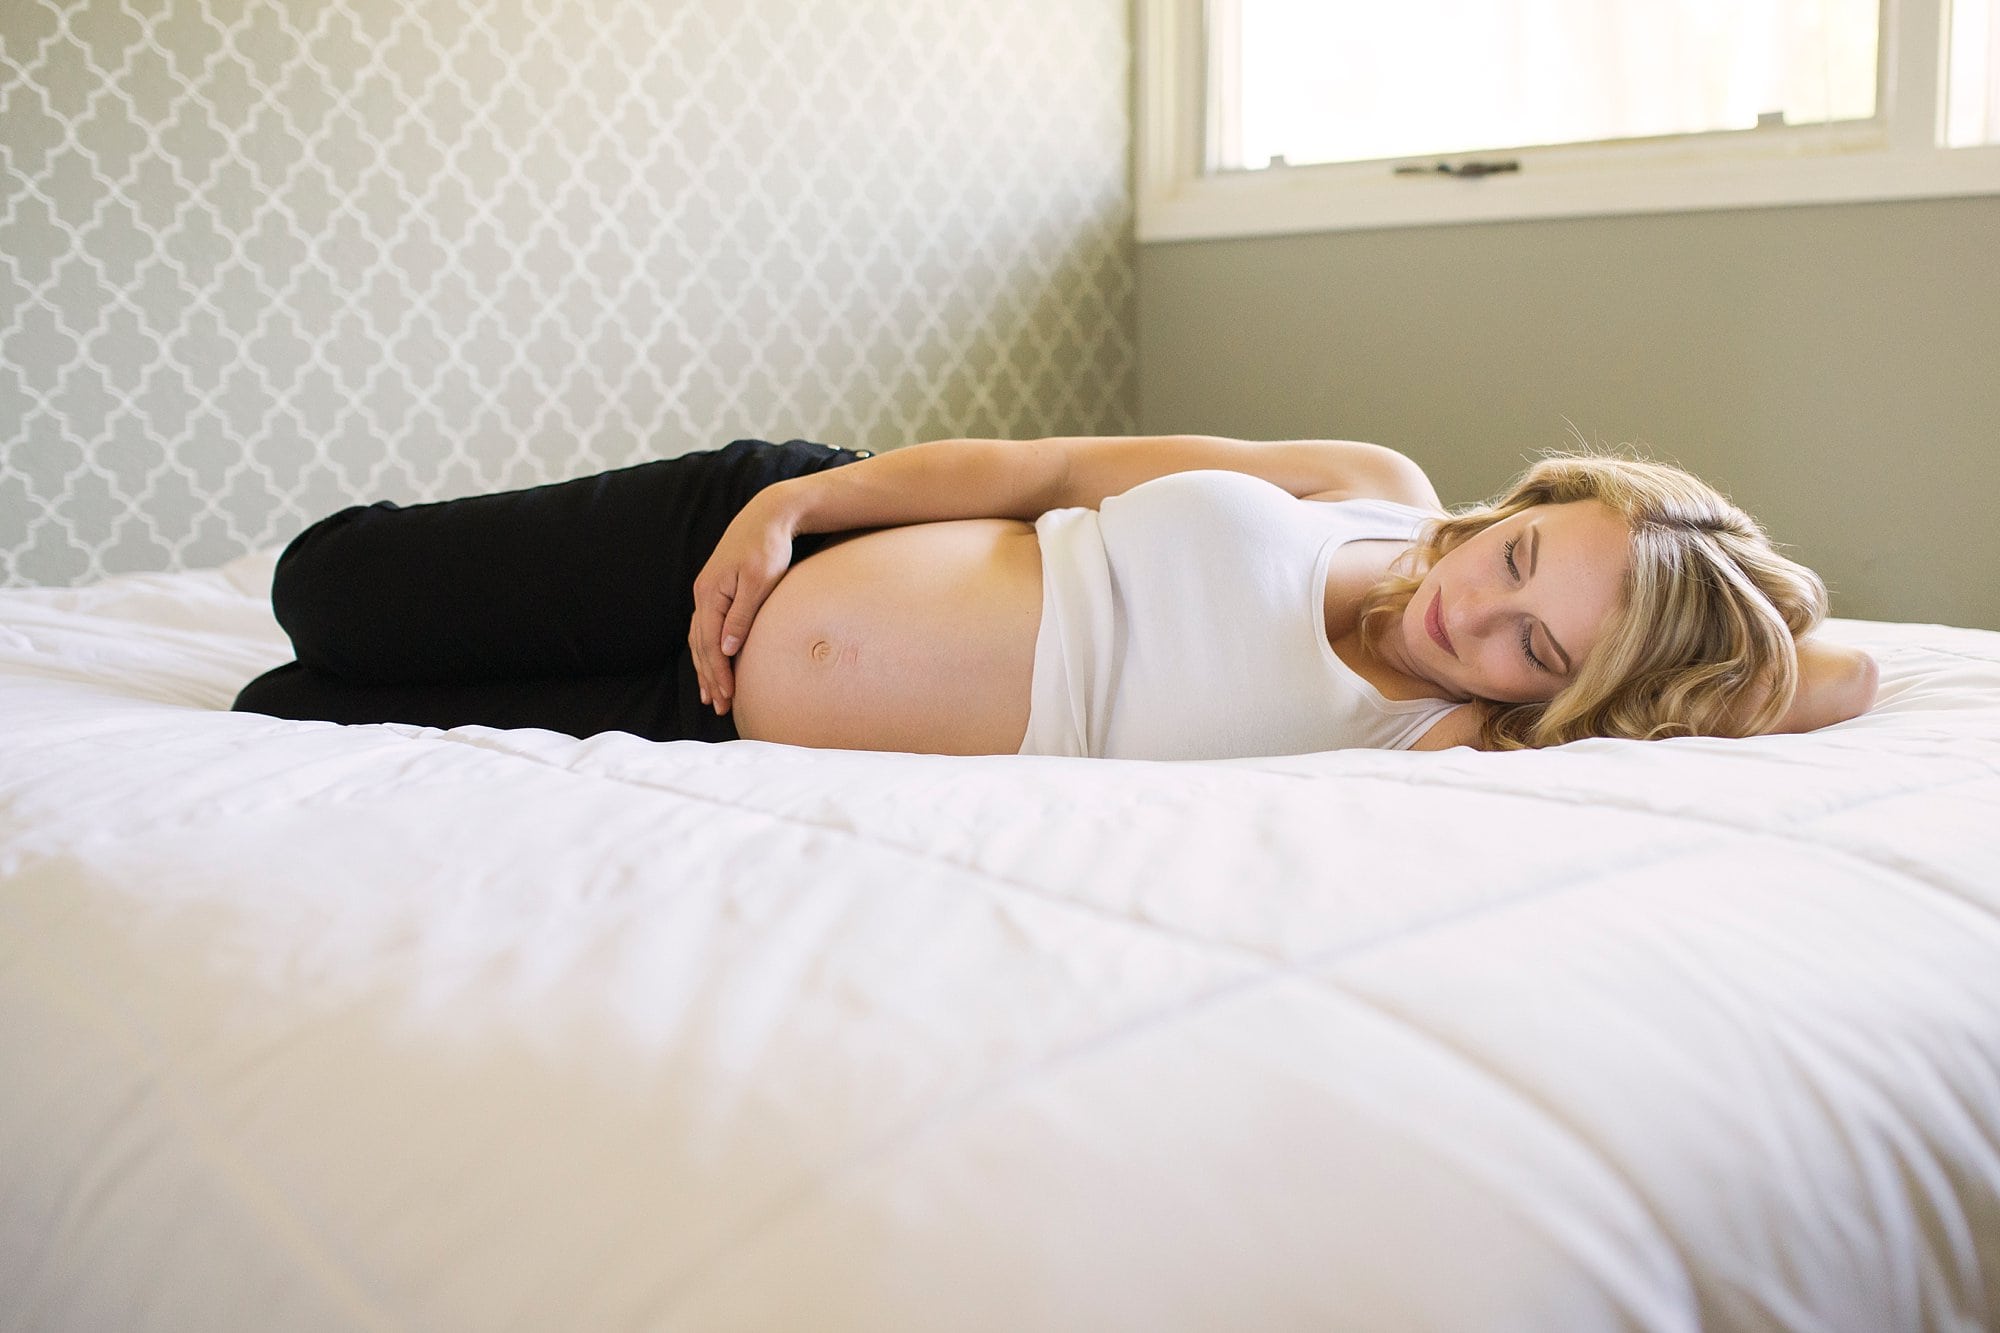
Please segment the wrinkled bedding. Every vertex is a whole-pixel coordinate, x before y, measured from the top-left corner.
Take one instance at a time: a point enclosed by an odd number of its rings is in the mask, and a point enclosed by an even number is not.
[[[1278,1330],[1965,1330],[2000,1327],[2000,633],[1838,620],[1823,632],[1877,653],[1885,682],[1874,713],[1812,736],[1577,745],[1530,754],[1360,752],[1203,764],[888,755],[399,726],[345,728],[221,712],[242,682],[289,655],[264,603],[269,554],[218,569],[0,596],[0,1327],[46,1329]]]

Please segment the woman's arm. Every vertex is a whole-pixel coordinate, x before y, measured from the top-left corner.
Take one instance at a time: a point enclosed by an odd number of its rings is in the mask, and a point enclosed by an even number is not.
[[[1799,685],[1789,709],[1770,730],[1775,733],[1806,732],[1859,716],[1874,704],[1879,681],[1879,669],[1873,658],[1862,650],[1808,638],[1798,642]]]
[[[1874,705],[1879,675],[1876,661],[1864,651],[1808,638],[1797,643],[1800,676],[1798,688],[1786,713],[1768,729],[1768,733],[1794,733],[1810,731],[1858,716]],[[1479,747],[1486,705],[1466,704],[1446,714],[1409,748],[1413,750],[1436,750],[1458,746]]]
[[[1180,435],[1151,437],[1066,437],[1031,441],[965,440],[936,441],[887,452],[858,463],[780,482],[772,488],[798,533],[825,533],[963,518],[1013,518],[1030,521],[1053,509],[1098,506],[1103,500],[1149,480],[1189,470],[1220,469],[1255,475],[1301,497],[1374,496],[1438,508],[1436,493],[1420,469],[1402,454],[1370,443],[1316,440],[1256,442],[1205,436]]]
[[[1014,518],[1028,522],[1053,509],[1096,505],[1143,482],[1182,471],[1218,468],[1257,476],[1302,497],[1329,499],[1369,496],[1440,510],[1437,494],[1416,463],[1383,446],[1347,441],[1252,442],[1205,436],[1069,437],[1031,441],[949,440],[918,444],[772,485],[754,496],[725,532],[696,581],[689,643],[705,702],[726,713],[734,687],[730,658],[740,647],[760,606],[789,566],[791,540],[798,534],[841,532],[965,518]]]

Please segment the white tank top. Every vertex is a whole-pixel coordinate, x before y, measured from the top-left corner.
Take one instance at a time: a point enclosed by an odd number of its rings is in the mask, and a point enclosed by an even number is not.
[[[1390,701],[1337,657],[1325,634],[1324,591],[1332,555],[1345,541],[1412,538],[1431,514],[1379,500],[1306,502],[1261,479],[1229,471],[1195,471],[1160,477],[1089,508],[1051,510],[1036,522],[1043,570],[1043,606],[1036,646],[1029,722],[1020,753],[1148,759],[1208,759],[1278,755],[1348,748],[1407,748],[1457,704],[1437,699]]]

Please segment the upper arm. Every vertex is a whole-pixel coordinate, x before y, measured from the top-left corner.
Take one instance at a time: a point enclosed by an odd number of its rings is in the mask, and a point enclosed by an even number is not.
[[[1315,440],[1245,441],[1204,436],[1078,438],[1044,442],[1062,450],[1059,507],[1077,505],[1095,507],[1105,498],[1166,474],[1203,469],[1231,470],[1257,476],[1301,498],[1327,499],[1378,498],[1438,511],[1442,507],[1428,478],[1414,462],[1391,448],[1363,442]]]

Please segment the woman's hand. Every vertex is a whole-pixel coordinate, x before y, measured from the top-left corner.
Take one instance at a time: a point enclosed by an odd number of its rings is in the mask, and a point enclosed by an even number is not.
[[[757,492],[725,530],[693,585],[694,609],[688,640],[704,703],[721,716],[731,709],[734,691],[732,658],[740,649],[763,602],[789,568],[796,522],[773,494],[776,486]]]

